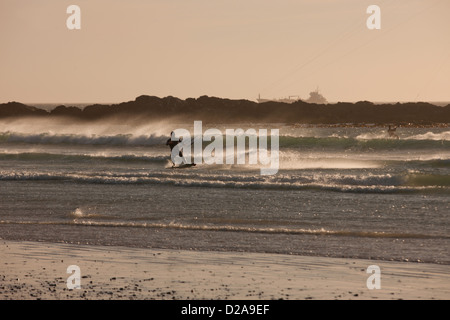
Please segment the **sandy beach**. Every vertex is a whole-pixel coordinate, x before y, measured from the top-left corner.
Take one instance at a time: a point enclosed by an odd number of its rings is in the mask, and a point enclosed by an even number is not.
[[[116,299],[183,299],[264,300],[277,299],[292,300],[315,299],[377,299],[381,300],[412,299],[450,299],[450,267],[446,265],[354,259],[348,259],[291,255],[231,252],[211,252],[149,249],[121,247],[10,241],[2,240],[0,244],[0,300],[17,300],[28,299],[59,300],[86,299],[93,300]],[[81,289],[67,289],[68,276],[67,269],[71,264],[80,267]],[[366,271],[370,265],[378,265],[381,271],[380,289],[367,289],[367,279],[371,276]]]

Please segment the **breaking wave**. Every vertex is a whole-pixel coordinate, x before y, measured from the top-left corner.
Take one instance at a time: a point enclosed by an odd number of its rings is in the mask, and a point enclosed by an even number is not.
[[[293,148],[327,148],[348,149],[350,148],[363,149],[417,148],[450,147],[450,131],[437,133],[430,132],[423,134],[406,136],[399,139],[389,139],[385,133],[364,133],[355,137],[341,136],[334,134],[325,137],[280,135],[279,139],[280,147]],[[148,135],[130,134],[100,135],[40,133],[38,134],[31,134],[7,132],[5,133],[0,133],[0,144],[22,144],[67,145],[124,146],[149,146],[164,145],[169,136],[153,134]]]
[[[156,135],[138,135],[128,134],[106,135],[57,134],[46,133],[34,134],[9,133],[0,134],[0,143],[7,143],[48,144],[53,145],[57,144],[68,145],[95,145],[116,146],[124,145],[145,146],[149,146],[165,144],[168,137]]]
[[[280,136],[280,147],[299,148],[303,148],[307,149],[312,148],[342,149],[363,150],[380,150],[403,149],[419,149],[442,148],[450,147],[450,139],[415,139],[412,137],[402,139],[374,138],[369,138],[363,135],[354,138],[350,137],[302,137]]]
[[[170,159],[170,155],[165,156],[161,155],[134,155],[130,154],[118,155],[113,155],[105,153],[89,154],[64,154],[50,153],[28,152],[23,153],[0,153],[0,160],[9,160],[32,161],[50,161],[54,160],[63,161],[78,161],[76,162],[85,161],[110,161],[133,162],[165,162]]]
[[[76,183],[101,184],[152,184],[194,187],[230,188],[253,189],[289,190],[318,190],[340,192],[367,193],[406,193],[427,192],[450,193],[450,176],[444,175],[414,173],[394,174],[330,174],[322,173],[298,175],[282,174],[268,177],[256,175],[234,174],[221,174],[196,172],[182,173],[172,173],[173,169],[168,173],[162,172],[142,173],[126,173],[122,174],[112,173],[96,173],[82,172],[78,173],[36,172],[29,171],[17,172],[0,171],[0,181],[66,181]]]
[[[22,224],[45,225],[75,225],[103,227],[149,228],[188,230],[232,232],[260,233],[265,234],[283,234],[306,235],[338,236],[364,238],[374,238],[431,239],[450,239],[450,236],[442,235],[425,234],[376,231],[331,230],[322,228],[318,229],[293,228],[277,227],[250,227],[234,225],[222,225],[190,224],[175,222],[164,223],[162,222],[144,222],[122,221],[97,221],[94,219],[75,219],[68,221],[1,221],[0,224]]]

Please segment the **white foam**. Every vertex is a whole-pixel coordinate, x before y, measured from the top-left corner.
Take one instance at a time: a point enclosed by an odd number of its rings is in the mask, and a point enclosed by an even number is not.
[[[446,131],[446,132],[437,133],[429,132],[422,134],[415,135],[408,137],[407,137],[403,139],[412,140],[431,140],[440,141],[438,140],[450,141],[450,131]]]

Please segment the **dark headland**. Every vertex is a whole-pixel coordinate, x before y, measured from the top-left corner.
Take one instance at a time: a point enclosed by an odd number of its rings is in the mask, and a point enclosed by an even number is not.
[[[443,107],[424,102],[384,104],[377,104],[367,101],[352,103],[342,102],[326,104],[316,104],[299,101],[292,103],[287,103],[272,101],[261,103],[245,100],[234,100],[214,97],[202,96],[198,98],[189,98],[184,100],[170,96],[162,98],[151,96],[142,95],[131,101],[111,105],[101,104],[89,105],[82,109],[77,107],[61,105],[50,111],[17,102],[11,102],[0,104],[0,119],[29,117],[50,118],[67,118],[84,121],[95,121],[99,120],[144,122],[177,119],[188,121],[200,120],[213,123],[237,123],[242,122],[257,123],[322,124],[379,124],[416,125],[441,125],[450,124],[450,104]]]

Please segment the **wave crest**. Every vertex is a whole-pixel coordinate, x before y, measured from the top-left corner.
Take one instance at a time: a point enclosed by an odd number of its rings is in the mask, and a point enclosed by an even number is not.
[[[0,221],[0,224],[26,224],[49,225],[78,225],[98,227],[115,227],[138,228],[153,228],[183,230],[213,231],[224,232],[244,232],[251,233],[274,234],[314,235],[351,237],[364,238],[390,238],[430,239],[449,239],[450,237],[445,235],[422,234],[416,233],[398,233],[378,231],[364,231],[342,230],[328,230],[323,228],[315,229],[296,228],[274,227],[248,227],[232,225],[219,225],[187,224],[172,221],[168,223],[158,222],[152,223],[144,222],[122,221],[113,222],[109,221],[97,221],[93,219],[75,219],[73,220],[64,222],[58,221]]]
[[[190,172],[186,173],[169,171],[170,172],[134,173],[117,174],[113,173],[85,173],[41,172],[16,172],[0,171],[0,181],[19,181],[23,180],[34,181],[41,181],[62,180],[77,183],[108,184],[163,184],[190,187],[234,188],[251,189],[294,190],[318,190],[340,192],[367,193],[405,193],[428,192],[437,192],[450,193],[450,177],[446,175],[436,175],[411,173],[397,174],[325,174],[285,175],[281,174],[269,177],[240,174],[218,174],[203,172]]]
[[[334,133],[326,137],[308,136],[280,135],[279,139],[280,147],[291,148],[308,148],[321,147],[346,149],[351,148],[371,149],[376,148],[384,149],[387,148],[408,148],[450,147],[450,131],[438,133],[427,132],[429,133],[401,137],[401,139],[389,139],[386,133],[362,133],[355,137],[341,136]],[[94,134],[90,135],[84,134],[76,134],[40,133],[33,134],[8,132],[4,133],[0,133],[0,143],[7,144],[19,144],[23,143],[30,144],[69,145],[91,145],[122,146],[126,145],[133,146],[147,146],[164,145],[169,136],[154,134],[145,135],[139,134],[114,134],[110,135]]]

